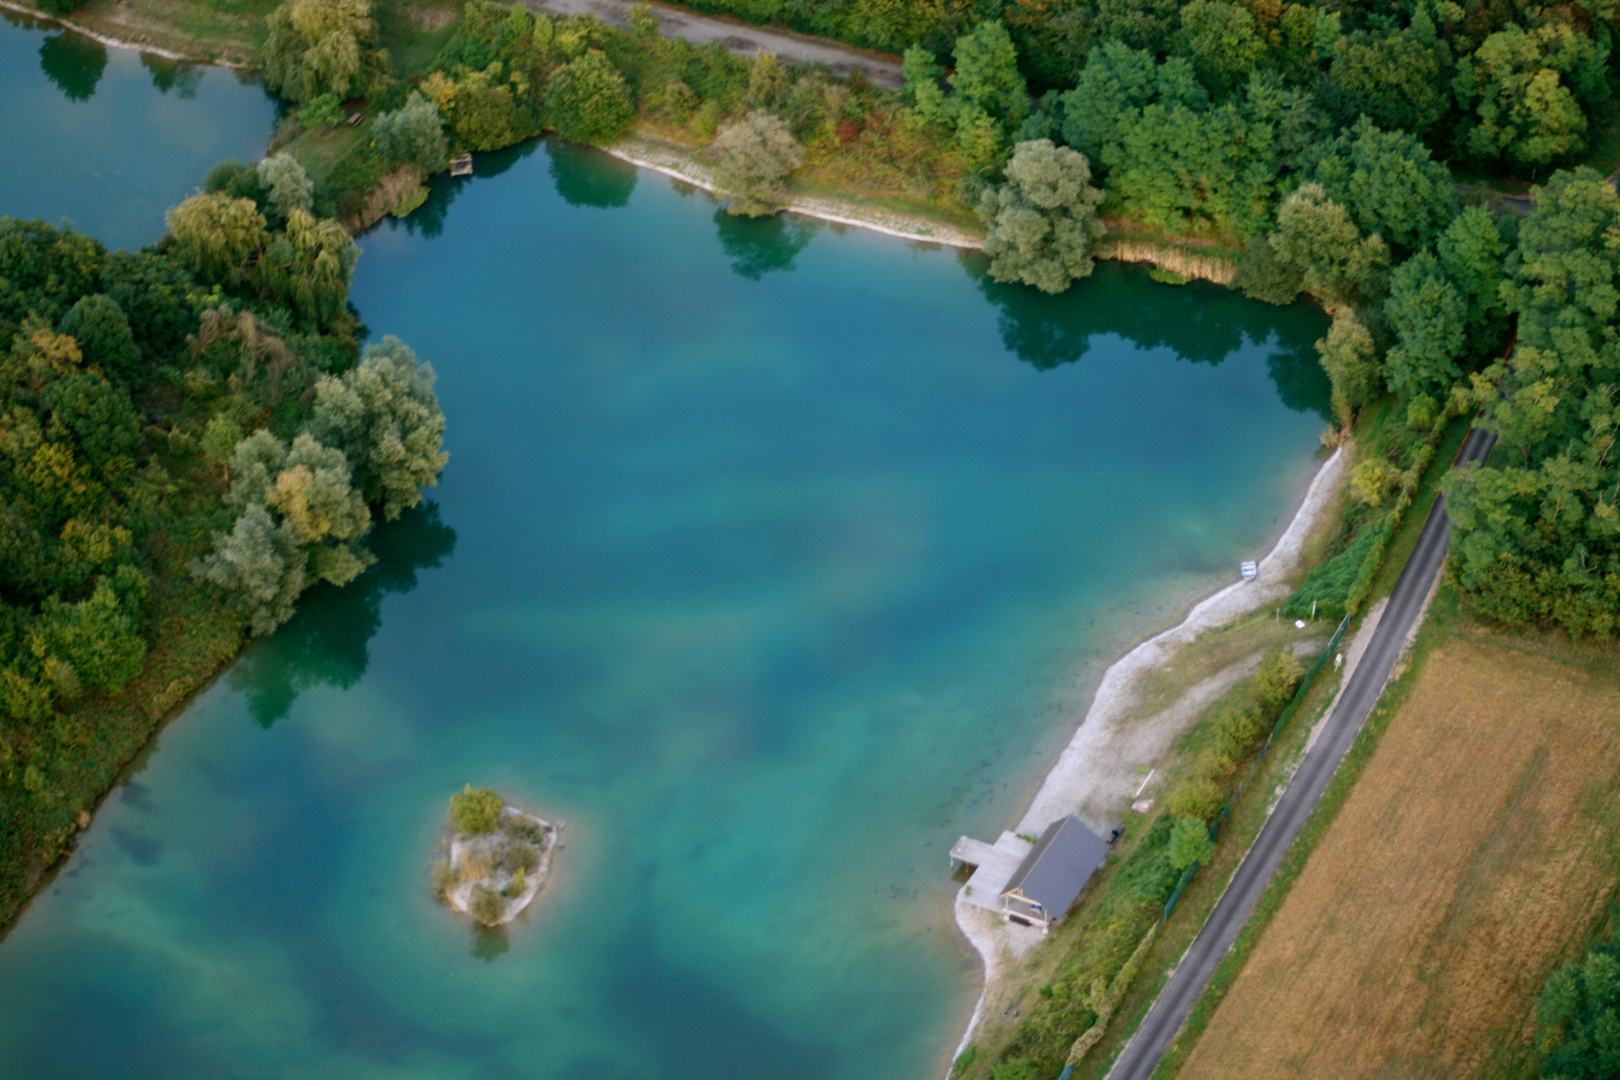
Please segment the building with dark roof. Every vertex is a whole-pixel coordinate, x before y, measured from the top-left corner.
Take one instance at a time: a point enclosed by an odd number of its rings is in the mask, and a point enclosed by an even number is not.
[[[1046,929],[1066,914],[1091,876],[1102,863],[1109,849],[1107,842],[1070,814],[1051,823],[1015,870],[1001,892],[1002,909],[1008,919]]]

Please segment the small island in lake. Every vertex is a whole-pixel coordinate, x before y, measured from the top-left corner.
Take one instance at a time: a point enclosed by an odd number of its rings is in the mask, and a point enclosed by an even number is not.
[[[434,865],[435,894],[449,906],[490,927],[507,924],[532,903],[549,875],[553,853],[558,845],[559,827],[508,803],[494,789],[467,787],[450,798],[449,822],[452,830],[447,858]]]

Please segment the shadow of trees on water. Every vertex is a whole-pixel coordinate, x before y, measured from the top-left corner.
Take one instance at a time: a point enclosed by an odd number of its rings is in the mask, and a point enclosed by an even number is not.
[[[369,661],[369,642],[381,625],[381,603],[387,595],[408,593],[417,586],[419,571],[440,566],[453,552],[457,534],[442,521],[437,503],[425,501],[374,532],[368,543],[378,562],[347,586],[316,585],[301,598],[295,616],[273,634],[249,647],[229,673],[230,687],[244,695],[255,722],[266,728],[287,715],[300,692],[318,685],[350,688],[365,674]]]

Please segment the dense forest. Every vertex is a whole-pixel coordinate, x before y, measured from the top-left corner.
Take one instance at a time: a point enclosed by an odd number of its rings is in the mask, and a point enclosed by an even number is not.
[[[549,130],[577,142],[607,144],[634,130],[676,141],[708,161],[733,213],[772,214],[796,184],[847,191],[983,224],[989,281],[1059,293],[1091,271],[1094,250],[1106,236],[1133,236],[1218,254],[1236,263],[1234,287],[1273,304],[1313,298],[1334,320],[1319,346],[1341,431],[1372,409],[1406,421],[1383,426],[1356,469],[1356,504],[1328,562],[1289,604],[1290,611],[1353,611],[1447,425],[1472,412],[1504,439],[1495,463],[1449,482],[1457,519],[1455,575],[1480,613],[1509,625],[1556,624],[1578,635],[1612,635],[1620,589],[1614,387],[1615,190],[1590,164],[1618,165],[1612,4],[1401,0],[1382,5],[1219,0],[1123,0],[898,4],[865,0],[811,4],[706,0],[694,6],[904,53],[904,87],[895,88],[659,35],[657,16],[640,7],[622,29],[588,16],[553,17],[522,6],[470,0],[424,60],[394,59],[369,0],[286,0],[269,19],[262,64],[269,86],[295,108],[278,141],[324,138],[358,112],[367,120],[315,180],[312,211],[356,226],[422,205],[425,179],[457,151],[501,148]],[[1042,331],[1011,321],[1008,342],[1023,354]],[[292,243],[323,244],[306,225],[275,221]],[[1531,197],[1511,203],[1491,188],[1529,185]],[[296,299],[304,317],[327,300]]]
[[[356,249],[344,229],[311,213],[312,187],[299,164],[283,154],[251,168],[230,162],[212,172],[204,190],[170,211],[165,241],[138,252],[109,252],[93,238],[42,223],[0,218],[0,657],[0,859],[7,912],[82,823],[83,814],[171,706],[237,648],[244,633],[264,634],[289,618],[298,595],[318,580],[344,585],[375,560],[364,541],[375,520],[395,518],[414,505],[445,463],[431,370],[394,338],[360,350],[361,327],[346,300]]]

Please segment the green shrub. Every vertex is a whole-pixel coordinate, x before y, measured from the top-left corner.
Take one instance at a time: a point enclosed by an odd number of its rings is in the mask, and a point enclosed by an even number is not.
[[[335,93],[326,93],[312,99],[302,108],[297,111],[297,120],[302,127],[310,130],[338,125],[345,119],[339,96]]]
[[[602,145],[615,141],[627,130],[635,115],[629,88],[621,74],[601,51],[592,49],[557,70],[546,92],[546,110],[548,122],[562,137],[579,142]]]
[[[1203,775],[1194,775],[1176,787],[1168,799],[1168,808],[1171,815],[1177,819],[1194,818],[1207,822],[1214,819],[1225,799],[1220,786],[1210,777]]]
[[[1384,541],[1390,532],[1391,518],[1385,517],[1378,522],[1365,526],[1343,552],[1310,571],[1306,581],[1281,607],[1282,614],[1291,617],[1311,617],[1314,613],[1316,617],[1338,619],[1346,613],[1351,591],[1361,576],[1364,564],[1369,558],[1382,553]]]
[[[1214,746],[1221,756],[1235,763],[1243,759],[1265,732],[1265,725],[1259,709],[1254,707],[1226,709],[1217,717]]]
[[[1193,866],[1205,864],[1213,854],[1216,845],[1209,835],[1209,827],[1205,820],[1195,817],[1182,817],[1177,819],[1172,829],[1166,853],[1171,866],[1177,871],[1183,873]]]
[[[463,792],[452,795],[450,802],[450,820],[457,831],[467,835],[482,835],[491,832],[497,824],[505,803],[493,789],[485,788],[474,789],[468,784]]]
[[[500,918],[504,911],[504,905],[500,897],[486,886],[479,884],[472,888],[468,904],[469,912],[475,919],[487,926],[492,925]]]
[[[428,171],[442,167],[448,151],[439,107],[417,91],[413,91],[404,106],[395,111],[382,114],[373,124],[373,135],[383,156],[393,161],[403,162]]]
[[[532,873],[538,868],[540,856],[538,850],[528,843],[519,842],[513,844],[508,857],[508,863],[517,873]]]
[[[450,889],[455,883],[455,873],[447,860],[441,859],[432,864],[432,888],[435,899],[442,903],[446,898]]]
[[[1281,710],[1292,698],[1304,674],[1304,666],[1295,653],[1289,648],[1278,648],[1267,652],[1261,661],[1252,684],[1262,708],[1271,711]]]

